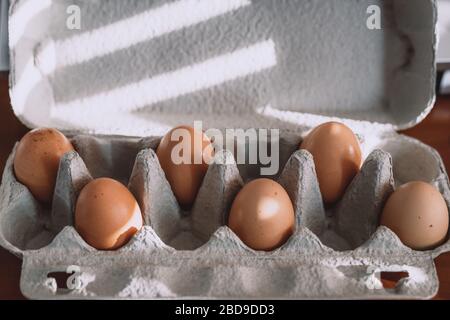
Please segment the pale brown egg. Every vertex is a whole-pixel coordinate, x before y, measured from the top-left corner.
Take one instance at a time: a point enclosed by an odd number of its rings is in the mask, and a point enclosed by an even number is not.
[[[293,206],[288,194],[281,185],[274,181],[269,179],[257,179],[244,186],[233,202],[228,221],[228,225],[247,246],[255,250],[270,251],[282,246],[293,233],[295,229],[295,215]]]
[[[84,240],[93,247],[99,250],[116,250],[124,245],[141,229],[143,222],[140,207],[131,192],[123,185],[119,182],[108,178],[101,178],[92,181],[83,188],[77,200],[75,215],[75,228]]]
[[[17,148],[14,160],[14,169],[15,175],[18,181],[26,186],[37,200],[44,203],[51,203],[54,191],[61,157],[66,153],[75,150],[70,142],[62,133],[55,129],[45,128],[34,130],[26,134],[21,140]]]
[[[410,182],[398,188],[389,198],[383,210],[381,218],[381,225],[388,227],[394,232],[406,246],[416,250],[425,250],[432,249],[441,244],[446,240],[449,226],[449,214],[447,205],[441,193],[433,186],[424,182]]]
[[[362,162],[362,154],[358,140],[353,131],[343,124],[335,122],[330,122],[319,126],[312,131],[304,140],[299,149],[305,149],[313,155],[318,180],[323,200],[327,204],[332,204],[340,200],[348,186],[356,175],[360,170]]]
[[[181,207],[187,209],[191,207],[194,202],[213,157],[214,153],[214,149],[210,140],[203,132],[188,126],[180,126],[170,131],[162,140],[157,150],[157,155],[162,169],[165,173],[167,179],[171,186],[173,192]]]

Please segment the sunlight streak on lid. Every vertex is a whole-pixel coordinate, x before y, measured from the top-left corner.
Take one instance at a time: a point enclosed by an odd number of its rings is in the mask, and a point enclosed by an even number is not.
[[[53,116],[58,117],[71,112],[94,110],[96,114],[115,112],[132,112],[147,106],[198,91],[216,86],[232,80],[236,79],[274,67],[277,63],[275,45],[272,40],[267,40],[239,50],[204,61],[200,63],[124,86],[88,97],[57,105],[53,110]]]
[[[30,21],[33,17],[37,15],[51,6],[53,0],[41,0],[37,1],[22,1],[21,5],[16,8],[15,9],[10,17],[9,25],[10,25],[9,43],[11,48],[14,48],[22,37],[23,37],[27,26],[26,22]]]
[[[22,114],[25,107],[26,100],[30,95],[31,91],[39,84],[42,79],[42,76],[38,69],[35,68],[34,59],[30,59],[27,63],[21,76],[12,88],[11,98],[16,114]]]
[[[208,20],[251,4],[250,0],[181,0],[125,19],[109,25],[60,41],[48,40],[40,45],[41,50],[38,54],[39,67],[45,75],[51,74],[57,69],[81,63],[152,39]],[[49,55],[47,46],[56,53]]]

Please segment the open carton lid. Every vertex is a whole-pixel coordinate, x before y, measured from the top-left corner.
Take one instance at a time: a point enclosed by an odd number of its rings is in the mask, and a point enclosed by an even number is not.
[[[410,128],[423,120],[433,107],[435,96],[437,7],[435,0],[388,0],[302,1],[253,0],[123,0],[119,1],[27,0],[13,0],[10,8],[11,98],[15,114],[30,127],[55,127],[68,132],[76,132],[141,136],[163,133],[173,126],[202,119],[208,127],[225,128],[269,127],[294,130],[297,125],[310,125],[333,117],[362,121],[392,130]],[[374,29],[379,21],[382,29]]]

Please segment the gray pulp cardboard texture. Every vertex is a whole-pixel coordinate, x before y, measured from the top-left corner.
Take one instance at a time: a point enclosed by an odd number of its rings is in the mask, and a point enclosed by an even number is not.
[[[62,159],[52,208],[44,208],[15,178],[12,165],[15,149],[8,160],[0,189],[0,244],[23,259],[21,290],[26,296],[39,299],[98,298],[290,298],[431,298],[439,286],[433,258],[450,250],[450,241],[432,251],[418,252],[405,247],[393,232],[377,224],[383,204],[396,185],[417,179],[435,184],[450,206],[450,184],[441,159],[435,150],[415,140],[396,134],[395,129],[410,127],[421,121],[433,107],[436,40],[436,4],[434,0],[344,1],[284,1],[268,0],[198,1],[132,0],[110,1],[52,1],[13,0],[10,12],[11,96],[15,114],[31,127],[56,126],[70,135],[76,150]],[[280,128],[280,169],[273,178],[285,187],[295,207],[296,233],[280,248],[272,252],[256,252],[245,245],[226,225],[227,215],[234,197],[246,181],[256,177],[258,166],[237,164],[228,151],[218,153],[204,180],[191,212],[180,210],[155,154],[161,136],[173,126],[202,119],[205,128]],[[73,228],[74,205],[80,189],[93,178],[109,176],[129,186],[144,214],[145,225],[126,246],[114,252],[100,252],[89,246]],[[366,162],[337,206],[324,209],[311,154],[297,149],[302,139],[315,125],[332,120],[342,121],[357,133]],[[70,266],[78,266],[76,290],[62,290],[48,274],[67,271]],[[366,24],[368,5],[378,5],[383,12],[383,30],[368,30]],[[65,29],[67,5],[78,4],[82,14],[82,30]],[[405,271],[410,275],[391,290],[383,288],[379,273]]]
[[[429,298],[436,292],[438,285],[433,259],[437,252],[448,250],[448,244],[429,252],[417,252],[405,247],[393,232],[384,227],[378,227],[378,219],[384,199],[392,190],[394,176],[390,154],[380,150],[373,150],[337,208],[324,210],[311,155],[306,151],[298,151],[291,155],[279,179],[294,202],[297,225],[295,233],[284,246],[272,252],[256,252],[248,247],[225,225],[227,212],[234,196],[243,185],[237,166],[231,154],[226,151],[217,154],[215,163],[211,164],[191,213],[181,211],[152,149],[145,148],[138,152],[129,181],[130,190],[134,193],[143,211],[146,225],[126,246],[114,252],[100,252],[87,245],[72,226],[74,196],[91,178],[88,167],[75,152],[67,154],[62,160],[58,180],[59,191],[55,195],[53,214],[43,211],[25,188],[16,181],[11,169],[12,155],[4,175],[2,188],[1,243],[24,258],[22,288],[26,295],[36,298],[183,298],[187,297],[200,298],[369,298],[376,297],[393,298],[408,297]],[[46,275],[53,272],[65,272],[70,265],[80,266],[81,288],[68,293],[57,289],[53,280]],[[410,277],[393,291],[383,289],[379,277],[380,271],[407,271]],[[449,185],[439,159],[433,157],[434,162],[426,163],[440,172],[434,181],[444,195],[448,195]],[[108,141],[118,148],[114,153],[128,152],[126,139],[118,137]],[[93,148],[92,159],[105,157],[101,148]],[[409,147],[399,135],[397,148],[400,155],[403,147]],[[80,144],[84,138],[90,141],[90,137],[73,137]],[[66,221],[66,227],[59,233],[61,222]],[[138,147],[146,144],[132,139]],[[59,226],[52,229],[44,226]]]

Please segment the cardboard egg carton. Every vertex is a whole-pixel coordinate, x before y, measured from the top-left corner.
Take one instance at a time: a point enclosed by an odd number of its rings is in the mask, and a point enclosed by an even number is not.
[[[57,127],[71,137],[77,152],[67,154],[61,162],[52,209],[36,202],[26,188],[15,180],[12,167],[13,151],[4,172],[0,194],[0,244],[23,259],[21,290],[27,297],[41,299],[98,298],[293,298],[432,298],[439,286],[433,259],[450,248],[448,242],[432,251],[418,252],[405,247],[393,232],[377,224],[385,199],[397,185],[418,179],[435,184],[450,205],[450,183],[437,151],[413,139],[397,134],[396,130],[412,127],[421,121],[433,108],[436,64],[436,2],[432,0],[347,0],[343,1],[209,0],[116,0],[86,1],[60,0],[16,0],[11,3],[9,24],[11,59],[11,103],[17,117],[30,127]],[[236,164],[230,151],[218,152],[217,162],[210,166],[191,212],[180,210],[154,152],[162,136],[174,126],[201,119],[205,129],[250,128],[280,129],[280,171],[275,177],[290,195],[296,211],[296,232],[284,246],[272,252],[256,252],[248,248],[226,225],[227,215],[234,197],[246,181],[258,177],[259,165]],[[87,245],[73,227],[73,211],[78,192],[90,179],[107,175],[129,186],[144,212],[145,226],[125,247],[113,252],[100,252]],[[321,123],[334,120],[344,122],[359,136],[365,163],[339,203],[325,210],[317,183],[313,159],[310,154],[297,148],[308,131]],[[398,283],[395,289],[383,289],[379,273],[406,271],[409,276]],[[72,273],[73,289],[57,288],[54,272]],[[367,23],[379,7],[382,19],[381,30]],[[80,14],[80,29],[75,22],[78,7]]]
[[[37,298],[250,298],[399,298],[403,297],[432,298],[439,286],[433,262],[435,256],[450,249],[449,242],[432,251],[418,252],[405,247],[393,232],[384,227],[379,227],[379,217],[386,199],[394,189],[393,159],[400,162],[398,173],[407,165],[401,153],[410,152],[427,157],[429,161],[424,167],[436,174],[430,182],[440,190],[450,205],[450,186],[439,156],[427,147],[414,140],[399,136],[394,137],[387,147],[383,145],[372,151],[338,205],[328,210],[324,209],[311,154],[304,150],[289,152],[299,146],[292,138],[282,140],[288,160],[277,180],[287,191],[294,205],[296,217],[296,231],[286,244],[272,252],[258,252],[249,248],[226,226],[227,216],[233,200],[248,178],[244,169],[239,170],[231,153],[225,150],[217,154],[205,177],[192,210],[188,213],[180,209],[155,153],[159,138],[142,139],[106,138],[78,136],[71,139],[77,151],[66,154],[61,161],[52,208],[47,210],[33,198],[28,189],[16,181],[12,167],[13,152],[3,176],[1,210],[2,244],[24,259],[21,283],[22,290],[27,296]],[[110,164],[108,175],[126,183],[127,171],[120,172],[120,168],[132,168],[128,181],[129,188],[138,201],[144,216],[145,225],[127,245],[115,252],[100,252],[88,245],[73,227],[74,208],[79,191],[95,176],[103,176],[104,164]],[[78,266],[81,271],[77,274],[80,284],[76,290],[59,289],[51,274],[67,271],[68,266]],[[410,277],[401,281],[395,289],[385,290],[380,280],[380,272],[406,271]]]

